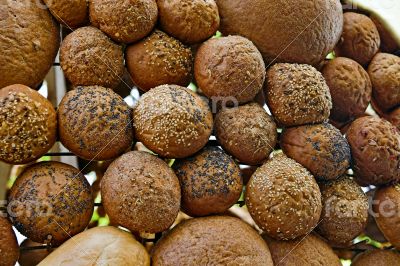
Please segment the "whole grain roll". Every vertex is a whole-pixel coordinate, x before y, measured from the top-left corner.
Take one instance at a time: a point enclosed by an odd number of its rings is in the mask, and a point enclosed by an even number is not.
[[[157,243],[152,252],[152,261],[154,266],[181,265],[237,265],[272,266],[273,264],[269,250],[267,245],[254,229],[242,221],[236,218],[225,216],[208,216],[210,217],[195,218],[182,222],[164,236]]]
[[[174,84],[182,86],[186,86],[190,83],[192,76],[193,58],[191,50],[179,41],[156,29],[150,36],[128,47],[126,51],[126,64],[133,81],[141,90],[146,91],[158,86],[166,84]]]
[[[0,160],[12,164],[23,164],[35,161],[45,154],[55,144],[57,129],[57,122],[56,111],[50,102],[36,91],[24,85],[16,84],[0,89]]]
[[[258,226],[269,236],[276,239],[283,240],[293,239],[308,234],[316,227],[319,220],[322,208],[320,190],[313,176],[303,167],[295,161],[287,157],[283,154],[277,154],[258,169],[252,176],[246,188],[246,204],[251,215]]]
[[[381,41],[380,50],[385,53],[393,53],[399,50],[400,50],[400,46],[397,43],[392,34],[381,21],[381,19],[374,15],[370,15],[372,16],[370,17],[376,26],[380,36]]]
[[[367,225],[369,204],[368,199],[359,185],[352,179],[346,176],[343,176],[339,179],[320,184],[323,208],[317,231],[331,243],[338,245],[347,245],[355,238],[361,234]]]
[[[340,131],[333,126],[327,123],[322,124],[308,125],[295,127],[284,129],[280,139],[281,148],[287,156],[297,161],[311,172],[316,178],[324,180],[330,180],[335,179],[344,174],[349,167],[350,167],[351,159],[350,147],[347,141],[342,135]]]
[[[377,104],[383,111],[387,111],[399,106],[400,106],[400,57],[393,55],[385,53],[378,53],[372,60],[368,68],[368,73],[371,79],[373,87],[373,96]]]
[[[243,184],[240,169],[233,159],[218,147],[208,146],[192,157],[177,161],[174,165],[175,172],[180,182],[182,193],[182,208],[189,216],[203,216],[213,214],[219,214],[228,210],[232,205],[236,204],[243,190]]]
[[[60,41],[59,28],[53,19],[49,11],[43,7],[43,2],[36,0],[17,0],[13,1],[2,1],[0,5],[0,49],[3,53],[0,57],[0,89],[13,84],[23,84],[35,88],[42,82],[52,65],[58,51]]]
[[[213,122],[212,114],[209,108],[202,98],[190,90],[186,88],[174,85],[164,85],[155,88],[144,94],[134,108],[133,115],[136,139],[140,141],[148,148],[154,152],[164,157],[171,158],[184,158],[194,154],[206,145],[212,132]]]
[[[134,151],[125,154],[115,160],[108,168],[101,182],[101,193],[103,206],[112,223],[122,226],[133,232],[141,232],[152,233],[161,232],[167,230],[175,220],[179,211],[181,198],[179,181],[172,169],[162,160],[146,152]]]
[[[4,214],[0,213],[0,259],[1,257],[0,265],[5,266],[14,266],[16,263],[20,254],[19,247],[16,236],[12,228],[12,226],[8,219],[4,217]]]
[[[266,160],[274,149],[277,142],[277,130],[275,122],[259,104],[255,103],[251,103],[235,108],[223,109],[218,112],[215,118],[215,131],[216,137],[224,149],[238,160],[246,164],[254,165],[259,164]]]
[[[147,36],[153,29],[157,21],[158,12],[156,0],[127,0],[123,1],[115,0],[91,0],[89,4],[90,20],[92,25],[100,29],[116,42],[129,43],[135,42]]]
[[[400,266],[400,255],[398,252],[390,250],[381,250],[375,249],[373,250],[365,251],[354,258],[351,265],[354,266],[389,266],[387,265],[394,266]]]
[[[197,83],[204,94],[209,98],[228,98],[234,100],[234,102],[242,104],[253,100],[262,88],[265,78],[265,65],[260,53],[251,41],[241,36],[229,36],[225,37],[210,39],[201,45],[196,54],[194,72]]]
[[[184,43],[191,44],[199,43],[214,35],[220,24],[218,8],[214,0],[158,0],[157,2],[159,10],[159,20],[161,28],[166,32]]]
[[[132,116],[132,111],[122,98],[110,89],[98,86],[90,86],[88,87],[77,87],[73,90],[68,92],[63,98],[58,107],[59,134],[62,144],[72,152],[82,158],[89,160],[97,160],[101,161],[114,159],[129,149],[133,141]]]
[[[279,124],[287,127],[308,124],[320,123],[326,121],[329,117],[332,106],[331,96],[327,85],[324,78],[321,73],[317,71],[314,67],[307,65],[280,63],[271,67],[267,72],[267,82],[264,88],[268,106]]]
[[[347,122],[363,115],[365,112],[371,99],[372,89],[372,85],[368,73],[364,70],[362,66],[355,61],[351,59],[343,57],[338,57],[329,61],[323,68],[322,73],[330,90],[333,106],[331,111],[330,118],[339,122]]]
[[[370,62],[379,49],[381,43],[379,33],[375,25],[371,19],[365,15],[352,12],[344,12],[343,32],[339,42],[335,48],[335,52],[337,56],[350,58],[365,66]]]
[[[342,32],[343,20],[343,16],[342,7],[339,1],[333,0],[312,0],[308,1],[286,0],[216,0],[219,9],[221,20],[221,25],[220,29],[224,35],[233,34],[238,34],[250,39],[258,48],[261,52],[267,65],[278,62],[300,63],[316,65],[325,58],[327,54],[331,52],[338,41]]]
[[[113,42],[103,33],[98,29],[91,26],[80,28],[71,33],[63,40],[60,51],[60,64],[67,79],[75,86],[88,86],[97,85],[109,88],[114,88],[119,84],[124,71],[124,60],[122,47]]]
[[[11,220],[18,231],[33,241],[57,246],[61,244],[72,236],[84,230],[89,223],[92,216],[94,205],[92,197],[92,191],[90,185],[82,173],[77,169],[69,165],[58,162],[42,162],[30,166],[19,176],[10,191],[8,199],[9,203],[8,209]]]
[[[88,7],[87,0],[43,0],[43,1],[49,9],[52,14],[56,19],[60,23],[71,29],[77,28],[83,26],[89,22],[88,13]]]
[[[392,182],[396,182],[400,180],[400,170],[399,166],[400,150],[400,134],[396,127],[387,121],[376,117],[367,116],[359,118],[352,123],[346,134],[347,139],[350,145],[353,159],[353,169],[357,182],[363,184],[380,185]]]

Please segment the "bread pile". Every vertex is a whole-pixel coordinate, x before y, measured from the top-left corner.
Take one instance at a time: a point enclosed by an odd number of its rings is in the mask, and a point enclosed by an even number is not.
[[[27,164],[9,188],[6,212],[0,216],[0,265],[14,265],[18,258],[22,266],[33,262],[46,265],[340,265],[340,258],[352,258],[355,254],[349,250],[367,230],[368,222],[372,217],[389,243],[384,246],[400,250],[400,58],[395,54],[398,44],[377,17],[358,12],[343,12],[339,0],[126,0],[54,1],[17,0],[0,3],[0,127],[0,160],[13,165]],[[68,91],[56,106],[37,91],[59,51],[60,66],[68,83]],[[395,265],[399,262],[398,250],[364,252],[355,259],[354,265],[378,264]],[[54,161],[38,162],[57,141],[79,158],[80,168]],[[120,95],[121,86],[131,90],[131,83],[140,91],[140,98],[132,104]],[[29,239],[19,249],[12,226]],[[97,179],[92,186],[85,177],[86,166],[97,173]],[[96,227],[99,213],[108,218],[110,227]],[[45,245],[49,249],[27,255],[33,245]],[[101,205],[95,208],[94,200],[101,196]],[[90,168],[94,161],[103,167]],[[60,24],[64,38],[60,44]],[[367,190],[375,200],[368,200]],[[371,105],[377,114],[370,115]]]

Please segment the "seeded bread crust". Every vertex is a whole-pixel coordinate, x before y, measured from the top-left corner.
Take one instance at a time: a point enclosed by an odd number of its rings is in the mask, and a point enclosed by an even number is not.
[[[0,254],[1,260],[0,264],[3,266],[14,266],[18,259],[20,253],[19,250],[19,246],[17,240],[11,224],[8,219],[2,216],[3,214],[0,213]]]
[[[88,9],[87,0],[42,0],[47,6],[52,14],[56,19],[60,23],[70,28],[74,29],[85,25],[89,22],[88,15]]]

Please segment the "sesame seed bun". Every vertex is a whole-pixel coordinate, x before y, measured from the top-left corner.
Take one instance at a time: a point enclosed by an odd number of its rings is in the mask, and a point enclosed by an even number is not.
[[[4,214],[0,213],[0,255],[1,259],[0,264],[3,266],[14,266],[16,263],[20,254],[19,250],[19,246],[14,232],[11,224],[8,219],[3,216]]]
[[[154,266],[181,265],[204,265],[208,264],[221,265],[227,265],[231,264],[240,265],[259,265],[272,266],[273,264],[269,250],[267,245],[254,229],[242,221],[236,218],[225,216],[208,216],[210,217],[196,218],[182,222],[168,233],[157,243],[152,252],[152,261]]]
[[[186,88],[174,85],[164,85],[155,88],[144,94],[134,108],[133,113],[135,132],[136,138],[152,151],[164,157],[171,158],[184,158],[194,154],[206,145],[210,137],[213,125],[212,113],[207,105],[200,96]]]
[[[394,266],[400,266],[400,255],[398,252],[391,250],[370,250],[362,253],[355,257],[355,258],[352,262],[351,266],[389,266],[387,265]]]
[[[280,240],[284,240],[293,239],[308,234],[316,227],[319,220],[322,208],[321,201],[321,194],[318,186],[313,176],[303,167],[295,161],[287,157],[282,153],[276,155],[255,171],[246,187],[246,204],[251,215],[258,226],[270,237]]]
[[[43,0],[43,1],[49,9],[52,14],[57,21],[62,24],[69,28],[77,28],[85,25],[89,22],[88,13],[88,7],[87,0]]]
[[[35,161],[46,153],[54,144],[56,139],[57,119],[55,110],[51,103],[37,92],[23,85],[18,84],[11,85],[0,90],[0,121],[8,121],[2,125],[0,132],[0,160],[12,164],[23,164]]]

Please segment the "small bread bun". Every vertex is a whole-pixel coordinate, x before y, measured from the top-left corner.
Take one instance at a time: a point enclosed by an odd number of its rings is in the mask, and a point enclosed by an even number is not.
[[[16,263],[20,254],[19,247],[16,236],[12,228],[12,226],[8,219],[4,217],[2,213],[0,213],[0,259],[1,257],[0,265],[5,266],[14,266]]]
[[[50,102],[36,91],[29,88],[23,85],[16,84],[0,89],[0,119],[1,123],[0,138],[0,160],[12,164],[23,164],[32,162],[44,155],[54,144],[56,139],[57,123],[56,111]]]
[[[385,53],[393,53],[399,50],[400,50],[400,46],[398,45],[396,41],[393,37],[392,33],[388,31],[383,23],[381,23],[380,18],[372,14],[370,17],[376,26],[380,36],[381,41],[380,50]]]
[[[210,217],[196,218],[182,222],[164,236],[157,243],[152,252],[152,262],[154,266],[196,265],[205,265],[209,264],[218,265],[258,265],[273,266],[271,256],[267,245],[254,229],[239,219],[226,216],[208,216]]]
[[[69,165],[58,162],[42,162],[30,166],[19,176],[9,192],[9,212],[11,220],[18,231],[35,242],[50,244],[56,246],[61,244],[72,236],[84,230],[89,223],[92,216],[94,205],[92,197],[92,191],[90,185],[82,173],[77,169]]]
[[[36,266],[50,254],[54,249],[49,247],[50,248],[44,249],[37,249],[29,250],[28,248],[31,248],[41,246],[43,245],[41,244],[33,241],[29,239],[25,239],[21,244],[20,247],[23,249],[27,248],[24,252],[21,253],[18,262],[20,266]]]
[[[375,25],[371,19],[365,15],[352,12],[346,12],[344,15],[344,21],[343,32],[340,40],[335,49],[335,52],[337,56],[350,58],[365,66],[370,62],[379,49],[380,45],[380,38],[379,33]]]
[[[72,152],[82,158],[89,160],[110,160],[116,158],[130,148],[133,140],[132,117],[132,111],[120,96],[109,89],[98,86],[91,86],[87,87],[77,87],[73,90],[68,92],[63,98],[58,108],[59,134],[62,144]]]
[[[69,28],[77,28],[83,26],[89,22],[88,15],[88,7],[87,0],[43,0],[43,1],[49,9],[52,14],[56,19],[60,23],[64,25]]]
[[[151,35],[141,41],[129,46],[126,51],[126,59],[127,67],[133,81],[141,90],[146,91],[158,86],[166,84],[174,84],[182,86],[186,86],[190,83],[192,76],[193,59],[191,50],[180,42],[161,31],[155,30]]]
[[[277,142],[277,129],[274,121],[260,105],[256,103],[250,103],[245,105],[234,108],[228,108],[220,110],[215,117],[215,133],[219,142],[226,151],[245,164],[256,165],[261,163],[268,158],[268,157],[273,150]]]
[[[96,227],[83,232],[75,236],[66,242],[54,251],[42,261],[38,266],[66,265],[65,264],[77,266],[98,265],[113,265],[136,266],[150,266],[150,258],[145,248],[129,233],[120,229],[109,226],[104,227]]]
[[[279,63],[271,67],[267,72],[267,82],[265,88],[265,94],[267,99],[267,103],[270,109],[278,123],[286,127],[307,124],[320,123],[326,121],[329,117],[332,104],[329,88],[326,83],[321,73],[317,71],[314,67],[308,65],[292,64],[287,64]]]
[[[323,68],[322,73],[330,90],[330,92],[332,99],[333,107],[331,111],[330,118],[338,122],[346,122],[362,116],[365,112],[371,99],[372,89],[372,84],[367,72],[363,68],[363,67],[354,60],[342,57],[338,57],[329,61]]]
[[[226,36],[228,37],[214,38],[209,40],[202,44],[198,50],[195,59],[195,67],[194,72],[197,83],[204,94],[209,98],[228,97],[238,103],[245,103],[253,100],[262,88],[265,78],[265,65],[260,53],[251,41],[241,36]]]
[[[361,184],[381,185],[387,183],[400,181],[400,170],[399,166],[400,150],[400,134],[396,127],[387,121],[376,117],[367,116],[359,118],[352,123],[346,134],[347,139],[350,145],[353,161],[353,170],[357,181]]]
[[[344,176],[339,179],[320,184],[323,207],[320,222],[316,230],[331,243],[338,245],[345,245],[350,243],[356,237],[361,234],[367,225],[369,204],[368,199],[359,185],[349,177]]]
[[[231,206],[237,202],[242,192],[243,186],[240,169],[233,159],[219,148],[210,146],[205,148],[194,156],[179,161],[174,165],[174,169],[179,179],[182,191],[182,208],[189,216],[203,216],[213,214],[219,214],[228,210]]]
[[[366,251],[356,256],[352,262],[351,266],[400,266],[400,255],[398,252],[391,250],[382,250],[374,249],[376,250],[372,250]]]
[[[310,171],[317,179],[330,180],[335,179],[344,174],[350,166],[351,158],[350,147],[347,141],[342,135],[340,131],[333,126],[327,123],[322,124],[301,126],[284,129],[280,141],[281,147],[285,154],[298,162]]]
[[[119,84],[124,71],[124,60],[122,47],[114,43],[103,33],[98,29],[91,26],[80,28],[69,34],[63,41],[60,50],[60,64],[67,79],[75,86],[88,86],[97,85],[109,88],[114,88]]]
[[[108,35],[112,39],[117,42],[130,43],[140,40],[150,33],[156,24],[158,14],[157,5],[155,0],[140,0],[130,1],[108,0],[90,0],[89,4],[90,20],[93,26],[97,27]]]
[[[284,240],[293,239],[308,234],[316,227],[319,220],[322,208],[320,190],[313,176],[303,167],[295,161],[287,157],[282,153],[276,155],[255,171],[246,187],[246,204],[253,219],[260,228],[265,231],[268,236],[280,240]]]
[[[101,188],[102,202],[106,212],[113,223],[120,225],[134,232],[139,232],[154,233],[164,231],[170,227],[175,220],[179,211],[181,198],[179,181],[172,169],[162,160],[146,152],[133,151],[125,154],[113,161],[105,173],[101,183]]]
[[[159,10],[159,19],[161,27],[165,32],[178,39],[184,43],[191,44],[199,43],[214,35],[220,24],[220,20],[217,6],[214,0],[158,0],[157,2]]]
[[[135,132],[136,138],[152,151],[164,157],[171,158],[184,158],[194,154],[204,147],[208,141],[212,131],[213,123],[212,114],[207,104],[197,94],[186,88],[174,85],[164,85],[155,88],[144,94],[134,108],[133,113]]]

